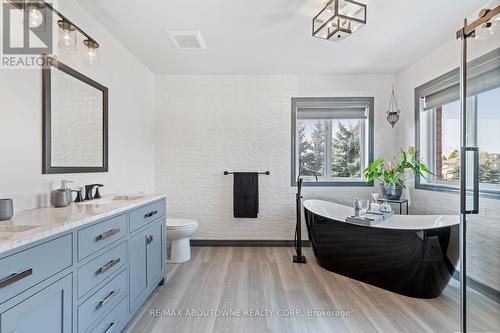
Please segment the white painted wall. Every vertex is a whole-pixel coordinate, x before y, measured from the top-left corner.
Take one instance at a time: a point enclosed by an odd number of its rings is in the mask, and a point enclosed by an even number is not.
[[[415,145],[414,98],[414,89],[419,86],[455,68],[459,68],[461,50],[459,41],[451,40],[450,41],[407,68],[397,75],[397,96],[402,112],[400,120],[396,128],[397,142],[403,145]],[[480,203],[480,214],[470,217],[468,238],[469,258],[469,270],[473,277],[480,282],[500,290],[500,282],[498,278],[500,263],[498,255],[500,248],[499,236],[500,232],[500,200],[481,198]],[[459,214],[459,194],[454,194],[424,190],[416,190],[412,185],[409,192],[404,194],[410,197],[411,201],[412,212],[420,214]],[[500,46],[500,39],[498,33],[486,39],[469,40],[469,59],[472,59]]]
[[[57,7],[67,16],[98,40],[101,44],[99,64],[93,67],[84,64],[80,53],[72,55],[60,54],[58,58],[65,63],[108,87],[110,95],[109,108],[110,123],[109,134],[110,168],[108,173],[88,174],[42,175],[42,101],[41,70],[0,70],[0,198],[13,198],[16,211],[46,206],[49,191],[59,185],[59,180],[66,179],[74,180],[77,185],[100,182],[106,185],[102,193],[149,191],[154,191],[154,150],[153,146],[154,88],[154,75],[127,50],[84,9],[74,0],[65,0],[57,2]]]
[[[375,75],[355,76],[158,76],[156,80],[156,190],[167,194],[169,216],[196,218],[200,222],[200,228],[195,239],[292,239],[295,220],[295,188],[291,188],[291,97],[338,96],[375,96],[375,157],[384,154],[387,158],[395,150],[394,131],[385,119],[394,75]],[[259,176],[260,210],[259,219],[234,219],[232,209],[233,177],[223,175],[223,170],[258,171],[271,170],[271,176]],[[369,198],[369,194],[378,188],[307,188],[303,190],[305,197],[322,198],[351,205],[354,195]]]

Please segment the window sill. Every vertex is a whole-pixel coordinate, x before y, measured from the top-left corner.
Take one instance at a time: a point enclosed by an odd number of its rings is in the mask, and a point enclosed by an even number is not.
[[[369,183],[367,183],[363,181],[304,181],[302,185],[302,186],[307,187],[374,187],[373,182]],[[296,187],[297,185],[295,180],[292,184],[292,187]]]
[[[415,185],[415,189],[419,190],[423,190],[439,192],[445,192],[458,194],[459,192],[459,188],[455,186],[451,186],[435,184],[429,183],[431,184],[417,184]],[[500,191],[490,190],[480,190],[480,194],[479,192],[480,197],[485,198],[496,199],[500,199]]]

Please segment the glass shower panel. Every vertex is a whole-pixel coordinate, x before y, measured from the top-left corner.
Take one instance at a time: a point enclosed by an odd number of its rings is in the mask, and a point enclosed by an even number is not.
[[[461,151],[463,156],[461,160],[462,174],[462,212],[467,211],[461,218],[465,223],[463,238],[465,249],[464,271],[466,278],[462,295],[465,306],[463,316],[464,331],[473,332],[496,331],[500,330],[500,305],[498,296],[500,292],[500,15],[496,15],[486,24],[482,24],[475,28],[475,32],[467,37],[464,44],[467,63],[465,86],[461,101],[465,98],[473,102],[463,103],[465,110],[461,115],[461,121],[463,134]],[[468,19],[469,24],[478,19],[477,15]],[[494,9],[498,5],[491,3],[489,9]],[[478,68],[477,63],[487,64]]]

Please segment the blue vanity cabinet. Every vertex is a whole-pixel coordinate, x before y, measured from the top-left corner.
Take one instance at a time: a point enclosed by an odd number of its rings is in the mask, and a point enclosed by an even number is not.
[[[111,277],[119,270],[127,265],[127,246],[126,242],[123,242],[102,254],[95,259],[78,268],[78,298],[80,298],[88,293],[101,283]]]
[[[130,308],[130,312],[133,312],[142,302],[144,298],[144,295],[147,289],[147,247],[148,227],[130,236],[129,243],[129,286]]]
[[[130,295],[130,312],[134,313],[137,309],[148,297],[151,292],[163,279],[165,275],[165,226],[164,219],[161,218],[156,220],[143,229],[133,234],[129,240],[129,263],[130,285],[129,289]]]
[[[166,208],[165,200],[160,200],[141,207],[131,211],[130,213],[129,228],[130,232],[133,232],[154,221],[161,217],[165,216],[165,212]]]
[[[115,307],[117,303],[127,295],[127,270],[123,270],[115,277],[113,279],[78,306],[78,332],[87,332],[89,327],[94,323],[98,321],[111,309]]]
[[[79,261],[104,248],[127,235],[127,214],[121,214],[85,228],[78,230],[77,234],[78,250],[78,259]]]
[[[8,302],[13,303],[18,301],[20,302],[0,314],[0,332],[5,333],[72,333],[72,275],[68,275],[45,288],[24,299],[14,299]]]
[[[164,236],[165,224],[163,219],[159,219],[150,225],[148,238],[149,242],[147,248],[147,271],[148,287],[152,288],[156,287],[157,282],[163,278],[162,274],[163,275],[165,263],[165,257],[166,251],[162,251],[165,247],[164,241],[165,237]]]
[[[72,251],[73,241],[72,234],[67,234],[62,236],[7,256],[0,259],[0,304],[7,300],[36,285],[59,272],[71,267],[73,262],[73,255]]]
[[[117,333],[122,331],[128,323],[129,317],[127,300],[128,299],[124,298],[103,320],[92,329],[89,333]]]
[[[134,208],[121,210],[114,215],[106,214],[100,219],[22,246],[0,254],[0,333],[88,333],[121,332],[158,285],[164,280],[166,267],[165,200],[161,199]]]

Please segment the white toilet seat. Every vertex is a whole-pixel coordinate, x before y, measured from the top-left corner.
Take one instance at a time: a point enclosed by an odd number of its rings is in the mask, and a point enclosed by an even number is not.
[[[177,230],[182,229],[197,228],[198,226],[198,222],[194,220],[189,219],[171,218],[167,218],[166,223],[166,229],[169,230]]]

